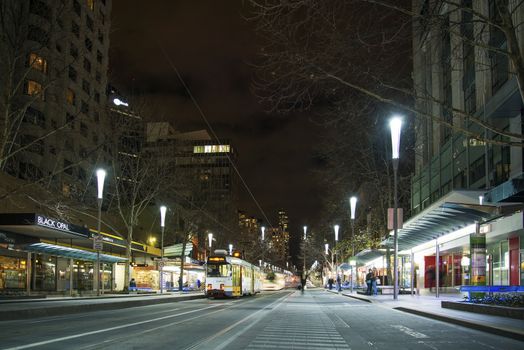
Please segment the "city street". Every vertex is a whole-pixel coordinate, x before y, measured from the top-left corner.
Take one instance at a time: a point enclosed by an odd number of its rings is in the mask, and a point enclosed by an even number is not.
[[[266,292],[256,296],[237,299],[213,300],[202,299],[116,310],[101,311],[32,319],[0,322],[2,336],[1,349],[215,349],[393,349],[522,349],[522,342],[429,319],[320,290],[308,290],[304,294],[294,291]]]

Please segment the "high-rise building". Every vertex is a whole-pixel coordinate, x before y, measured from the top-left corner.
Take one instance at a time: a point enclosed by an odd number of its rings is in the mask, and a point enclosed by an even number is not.
[[[80,197],[85,191],[85,187],[97,163],[102,163],[108,159],[105,147],[105,115],[111,0],[75,0],[71,1],[35,0],[7,0],[2,2],[3,12],[10,15],[0,20],[1,29],[5,35],[0,35],[0,89],[7,99],[0,107],[3,125],[9,132],[2,141],[1,168],[14,176],[32,181],[46,179],[45,183],[67,196]]]
[[[465,284],[522,285],[524,277],[518,270],[524,260],[520,253],[524,238],[521,207],[524,196],[523,154],[521,145],[512,146],[510,135],[522,137],[523,103],[519,86],[507,54],[508,40],[516,38],[519,46],[524,42],[523,32],[514,29],[516,37],[507,37],[501,30],[501,14],[506,14],[506,18],[519,18],[524,16],[524,9],[506,1],[476,1],[467,0],[453,3],[426,1],[413,1],[413,11],[421,16],[414,22],[413,41],[413,73],[415,101],[416,170],[411,182],[411,217],[399,228],[398,249],[403,264],[408,260],[416,270],[401,272],[403,281],[414,281],[414,285],[428,293],[443,291]]]
[[[278,212],[278,224],[280,229],[284,232],[289,232],[289,219],[287,214],[283,209],[279,209]]]
[[[190,132],[176,132],[168,122],[147,123],[147,139],[149,147],[154,148],[156,144],[165,150],[166,146],[170,147],[176,180],[175,186],[179,204],[199,214],[201,229],[207,229],[214,233],[219,247],[224,247],[232,240],[237,240],[238,230],[238,182],[236,173],[234,169],[237,155],[234,149],[228,140],[213,140],[206,130],[201,130]]]

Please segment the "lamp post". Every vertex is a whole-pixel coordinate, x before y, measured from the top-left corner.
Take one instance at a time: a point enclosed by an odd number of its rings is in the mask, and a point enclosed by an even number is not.
[[[303,226],[304,235],[303,238],[304,245],[303,254],[303,281],[302,292],[304,291],[306,282],[306,275],[307,277],[306,270],[306,246],[307,230],[307,226]]]
[[[161,252],[160,273],[160,292],[162,295],[163,291],[163,278],[164,256],[164,239],[165,223],[165,219],[167,208],[166,206],[162,206],[160,207],[160,211],[161,239]]]
[[[334,228],[335,236],[335,244],[333,248],[334,257],[335,263],[335,268],[336,278],[338,281],[339,277],[338,272],[338,268],[337,255],[336,246],[338,242],[339,234],[339,230],[340,226],[338,225],[334,225],[333,228]],[[339,284],[338,286],[338,291],[342,290],[341,289],[341,287]]]
[[[350,214],[352,234],[352,258],[355,259],[354,254],[355,256],[355,240],[354,223],[356,215],[356,211],[357,197],[353,195],[350,199]],[[351,283],[351,293],[353,293],[353,286],[355,278],[354,272],[353,269],[353,264],[351,267],[351,276],[352,274]]]
[[[398,197],[397,190],[399,158],[399,151],[402,121],[399,116],[394,116],[390,121],[390,126],[392,145],[392,161],[394,173],[394,210],[393,214],[394,240],[394,293],[393,292],[394,301],[398,299],[399,286],[398,281],[398,210]]]
[[[106,175],[106,171],[103,169],[98,169],[96,172],[97,177],[98,193],[97,197],[98,211],[98,235],[97,239],[100,240],[101,230],[101,211],[103,199],[103,193],[104,183]],[[100,296],[100,249],[97,249],[97,262],[96,266],[97,286],[96,291],[97,289],[97,296]]]

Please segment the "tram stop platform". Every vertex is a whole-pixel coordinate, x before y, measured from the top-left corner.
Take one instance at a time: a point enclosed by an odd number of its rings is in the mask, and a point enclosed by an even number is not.
[[[101,296],[79,297],[53,297],[29,299],[30,298],[0,300],[0,320],[13,320],[52,316],[93,311],[118,309],[174,302],[194,299],[205,298],[203,291],[195,291],[193,292],[178,292],[158,294],[106,294]]]

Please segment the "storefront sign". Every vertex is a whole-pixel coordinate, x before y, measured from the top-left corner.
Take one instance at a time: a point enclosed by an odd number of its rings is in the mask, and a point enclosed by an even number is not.
[[[69,224],[67,223],[56,220],[49,218],[43,216],[37,215],[36,220],[38,225],[66,231],[69,231]]]
[[[486,235],[480,231],[480,227],[477,225],[476,233],[471,234],[470,239],[470,246],[471,256],[470,260],[471,264],[471,274],[470,285],[486,285]]]

